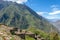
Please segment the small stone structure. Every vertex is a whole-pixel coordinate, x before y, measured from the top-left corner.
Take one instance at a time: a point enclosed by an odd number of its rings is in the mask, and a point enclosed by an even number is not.
[[[20,37],[25,40],[25,35],[27,35],[35,39],[36,40],[43,40],[45,39],[40,36],[33,33],[29,31],[23,30],[18,29],[20,28],[12,28],[14,29],[10,30],[11,34],[16,35]]]

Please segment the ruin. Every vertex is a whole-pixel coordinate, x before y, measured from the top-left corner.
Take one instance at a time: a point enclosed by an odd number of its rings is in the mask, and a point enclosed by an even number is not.
[[[39,35],[33,33],[29,31],[23,30],[18,29],[20,28],[14,28],[11,30],[10,31],[12,35],[16,35],[20,37],[25,40],[25,35],[27,35],[35,39],[36,40],[44,40],[44,38],[43,38]]]

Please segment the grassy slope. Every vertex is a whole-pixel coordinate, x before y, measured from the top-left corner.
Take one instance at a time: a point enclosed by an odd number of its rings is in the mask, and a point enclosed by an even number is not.
[[[1,10],[0,15],[1,13],[0,18],[0,23],[10,26],[19,27],[21,29],[26,29],[30,27],[35,27],[46,32],[49,32],[51,29],[52,27],[54,31],[55,30],[57,29],[52,25],[44,18],[41,16],[40,16],[35,12],[28,7],[27,7],[24,5],[18,5],[18,6],[14,4],[12,4],[7,7]]]

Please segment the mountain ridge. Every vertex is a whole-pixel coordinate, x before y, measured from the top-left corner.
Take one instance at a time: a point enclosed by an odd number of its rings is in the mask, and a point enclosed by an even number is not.
[[[53,25],[55,25],[56,29],[57,27],[60,32],[60,20],[56,20],[58,21],[52,22]]]
[[[37,13],[27,6],[23,4],[11,3],[7,3],[9,2],[5,3],[7,4],[1,3],[1,5],[5,4],[3,5],[7,5],[9,6],[4,6],[2,10],[1,8],[0,15],[0,23],[3,24],[10,26],[17,27],[21,29],[26,29],[30,27],[36,27],[38,29],[42,30],[46,32],[50,32],[51,28],[54,30],[57,30],[54,26],[47,21],[44,17],[38,15]]]

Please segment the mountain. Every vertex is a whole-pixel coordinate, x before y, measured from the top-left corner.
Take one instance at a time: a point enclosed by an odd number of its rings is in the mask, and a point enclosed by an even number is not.
[[[34,11],[30,8],[24,4],[18,4],[14,2],[15,3],[11,2],[4,1],[0,2],[0,24],[2,24],[12,27],[17,27],[21,29],[26,29],[34,27],[34,28],[42,30],[46,32],[50,32],[52,30],[50,29],[57,31],[57,28],[55,27],[51,24],[43,17],[39,15]]]
[[[56,20],[58,21],[52,22],[56,27],[57,28],[60,30],[60,20]]]
[[[46,19],[51,23],[56,22],[58,20],[56,19]]]

